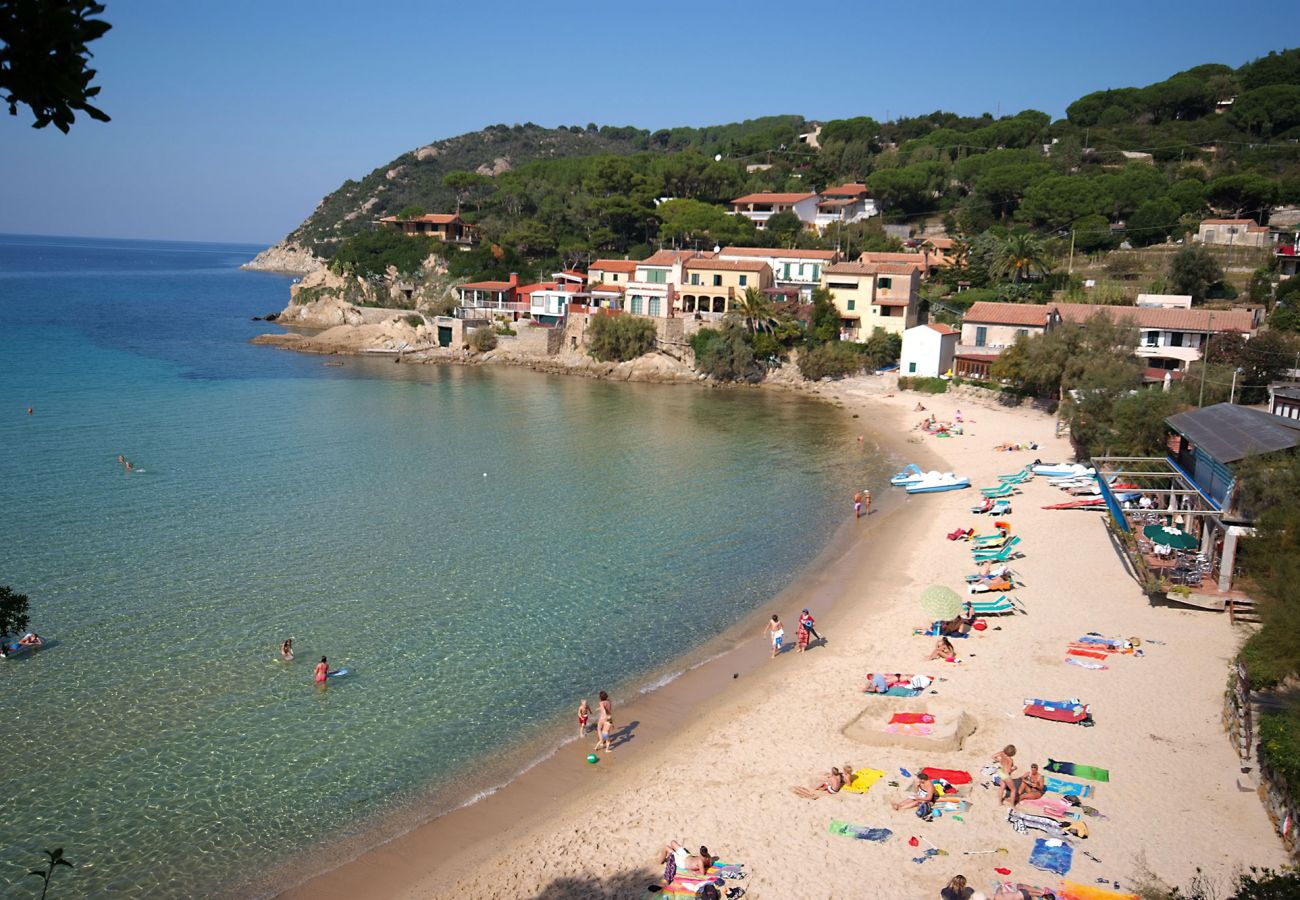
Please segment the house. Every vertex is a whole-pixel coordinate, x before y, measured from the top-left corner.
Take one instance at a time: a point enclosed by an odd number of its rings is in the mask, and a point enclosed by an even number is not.
[[[602,283],[616,285],[624,285],[631,281],[636,272],[637,262],[632,260],[622,259],[597,259],[588,268],[587,277],[588,283]]]
[[[805,301],[810,300],[812,291],[820,284],[822,268],[840,261],[840,254],[836,251],[810,250],[787,250],[774,248],[726,247],[719,251],[718,258],[725,260],[757,260],[766,263],[772,271],[774,287],[787,292],[793,290]]]
[[[1194,240],[1208,245],[1241,246],[1263,248],[1267,246],[1269,239],[1269,229],[1250,219],[1206,219],[1201,222]]]
[[[1294,239],[1292,243],[1279,243],[1275,245],[1274,252],[1280,278],[1284,279],[1292,277],[1297,274],[1300,257],[1297,252],[1297,247],[1300,241]]]
[[[1144,294],[1137,295],[1136,306],[1141,307],[1192,309],[1192,295]]]
[[[1249,310],[1213,310],[1170,307],[1126,307],[1084,304],[1056,304],[1061,320],[1082,323],[1100,313],[1130,324],[1139,330],[1139,340],[1135,353],[1152,367],[1173,370],[1185,370],[1202,356],[1202,350],[1213,335],[1235,331],[1249,338],[1257,329],[1256,313]]]
[[[858,262],[841,262],[823,268],[821,286],[827,289],[840,316],[842,338],[849,340],[865,340],[877,327],[901,335],[906,329],[916,325],[919,318],[919,271],[915,266],[891,263],[869,264]]]
[[[906,329],[903,333],[900,360],[900,374],[904,376],[938,377],[952,370],[958,342],[961,334],[959,330],[943,324],[929,323]]]
[[[858,261],[869,264],[882,263],[893,263],[911,265],[916,267],[923,277],[929,277],[940,267],[940,260],[938,255],[922,251],[918,243],[916,251],[867,251],[859,254]]]
[[[625,289],[624,309],[633,314],[659,318],[672,316],[677,296],[677,286],[683,284],[683,267],[687,260],[710,257],[714,254],[704,251],[668,249],[659,251],[644,260],[638,261]]]
[[[432,237],[447,243],[462,245],[466,249],[477,243],[476,231],[473,226],[463,222],[458,214],[425,214],[411,217],[385,216],[377,220],[381,225],[399,230],[405,234]]]
[[[1269,412],[1274,415],[1294,420],[1300,419],[1300,382],[1280,382],[1269,385]]]
[[[775,214],[788,211],[793,212],[806,226],[815,227],[817,212],[817,195],[813,193],[765,193],[749,194],[731,201],[730,214],[743,216],[753,221],[758,228],[764,228],[768,220]]]
[[[1017,337],[1043,334],[1061,320],[1053,305],[1007,303],[979,301],[972,305],[963,318],[959,354],[973,353],[978,356],[995,356],[1002,350],[1012,345]]]
[[[519,300],[518,293],[519,283],[517,274],[511,273],[508,281],[491,281],[467,282],[457,287],[459,298],[458,318],[466,318],[469,311],[485,311],[497,313],[510,313],[514,319],[518,319],[520,313],[526,311],[527,305]]]
[[[814,223],[819,231],[832,224],[848,225],[878,215],[878,209],[865,184],[847,183],[842,185],[821,191],[817,199]]]
[[[688,259],[682,265],[681,281],[677,285],[678,307],[684,314],[692,314],[699,318],[718,318],[731,309],[735,300],[751,287],[761,291],[771,288],[773,284],[772,268],[763,259],[747,259],[731,260],[710,256]]]

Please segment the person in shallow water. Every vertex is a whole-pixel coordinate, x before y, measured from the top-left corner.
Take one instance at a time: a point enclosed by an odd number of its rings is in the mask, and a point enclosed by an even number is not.
[[[319,685],[326,683],[328,675],[328,665],[326,656],[322,656],[320,661],[316,666],[314,675],[315,683]]]
[[[291,636],[281,643],[280,653],[283,660],[287,662],[294,660],[293,647],[294,638]]]

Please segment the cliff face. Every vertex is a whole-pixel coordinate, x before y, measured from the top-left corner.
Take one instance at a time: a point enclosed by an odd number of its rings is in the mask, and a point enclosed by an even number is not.
[[[285,273],[299,275],[307,275],[324,269],[325,263],[309,250],[287,238],[259,253],[255,258],[240,267],[245,269]]]

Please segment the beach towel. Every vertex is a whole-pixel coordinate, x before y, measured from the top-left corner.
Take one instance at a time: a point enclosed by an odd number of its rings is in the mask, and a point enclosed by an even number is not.
[[[1086,705],[1069,708],[1046,707],[1041,705],[1031,705],[1025,707],[1023,711],[1024,715],[1050,721],[1089,726],[1093,724],[1088,706]]]
[[[935,720],[933,714],[923,713],[907,713],[894,713],[890,720],[890,724],[933,724]]]
[[[884,843],[892,836],[893,832],[887,828],[870,828],[865,826],[855,825],[837,820],[832,820],[827,828],[830,833],[865,841]]]
[[[885,772],[872,769],[859,769],[854,771],[852,780],[844,786],[842,790],[855,793],[866,793],[877,781],[885,776]]]
[[[1111,639],[1089,634],[1081,637],[1077,640],[1077,643],[1092,643],[1106,646],[1119,650],[1131,649],[1132,645],[1129,640],[1120,638]]]
[[[962,785],[972,783],[972,777],[969,772],[961,770],[954,770],[926,767],[920,770],[932,779],[942,779],[954,785]]]
[[[1108,670],[1108,666],[1104,664],[1080,659],[1071,656],[1066,658],[1065,663],[1090,670]]]
[[[1042,831],[1056,839],[1065,839],[1066,835],[1062,822],[1048,816],[1035,815],[1011,809],[1007,815],[1007,821],[1018,834],[1027,834],[1030,829]]]
[[[886,733],[910,736],[927,736],[933,733],[934,729],[932,725],[904,723],[893,723],[885,726],[884,730]]]
[[[1093,659],[1104,660],[1108,659],[1107,652],[1071,647],[1066,650],[1068,655],[1076,657],[1084,657]]]
[[[876,692],[876,696],[908,697],[915,697],[921,694],[923,690],[916,688],[911,688],[901,685],[896,685],[887,690],[882,694]]]
[[[1101,782],[1109,783],[1109,776],[1108,769],[1063,761],[1057,761],[1049,758],[1045,769],[1050,772]]]
[[[1086,785],[1081,782],[1071,782],[1052,776],[1044,778],[1045,790],[1050,793],[1057,793],[1076,796],[1081,799],[1090,796],[1093,789],[1091,785]]]
[[[1028,860],[1030,866],[1059,875],[1065,875],[1071,868],[1073,851],[1069,845],[1061,841],[1038,838]]]
[[[1069,710],[1077,706],[1083,705],[1082,701],[1077,698],[1070,698],[1063,700],[1049,700],[1037,698],[1023,700],[1025,706],[1031,705],[1058,709]]]
[[[1061,820],[1065,819],[1076,820],[1080,819],[1080,815],[1077,809],[1059,797],[1050,796],[1029,800],[1020,800],[1015,808],[1031,814],[1048,816]]]
[[[1117,891],[1094,885],[1086,885],[1064,880],[1056,894],[1059,900],[1138,900],[1138,895],[1132,893]]]
[[[970,810],[971,805],[969,801],[955,798],[938,798],[932,804],[932,808],[947,813],[964,813]]]

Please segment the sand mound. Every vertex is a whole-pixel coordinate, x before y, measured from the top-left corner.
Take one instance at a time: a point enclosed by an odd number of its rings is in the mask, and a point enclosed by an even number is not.
[[[909,698],[882,697],[872,697],[868,706],[842,729],[843,735],[859,743],[871,746],[900,747],[917,750],[948,751],[960,750],[966,738],[976,731],[976,721],[962,709],[948,704]],[[893,733],[885,731],[894,713],[930,713],[935,719],[932,732],[926,735]]]

